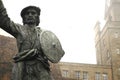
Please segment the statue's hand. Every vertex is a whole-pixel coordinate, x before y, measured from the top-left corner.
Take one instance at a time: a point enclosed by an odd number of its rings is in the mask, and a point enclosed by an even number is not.
[[[0,14],[4,8],[4,6],[2,0],[0,0]]]

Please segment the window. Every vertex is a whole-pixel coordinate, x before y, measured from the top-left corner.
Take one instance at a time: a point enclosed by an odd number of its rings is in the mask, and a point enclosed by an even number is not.
[[[88,72],[83,72],[83,80],[88,80]]]
[[[118,38],[119,36],[118,32],[115,32],[114,35],[115,38]]]
[[[110,54],[108,50],[107,51],[107,56],[109,59],[110,55]]]
[[[77,80],[81,79],[80,78],[80,71],[75,71],[75,76]]]
[[[68,77],[68,70],[63,70],[62,75],[64,77]]]
[[[105,73],[103,75],[103,80],[108,80],[108,75],[109,74]]]
[[[103,47],[105,47],[106,46],[105,39],[103,39]]]
[[[106,3],[109,8],[110,5],[110,0],[107,0]]]
[[[95,75],[95,80],[101,80],[100,77],[101,79],[100,75],[99,71],[98,73],[97,71]]]
[[[120,54],[120,49],[116,49],[116,53],[119,54]]]
[[[118,75],[120,75],[120,67],[119,65],[118,71]]]

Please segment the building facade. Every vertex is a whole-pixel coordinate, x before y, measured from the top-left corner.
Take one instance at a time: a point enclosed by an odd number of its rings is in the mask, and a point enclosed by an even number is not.
[[[111,70],[111,66],[107,65],[103,65],[89,64],[75,63],[61,62],[59,64],[63,80],[67,79],[68,80],[112,80],[112,75],[111,77],[112,73]]]
[[[96,23],[95,28],[95,45],[96,49],[97,63],[99,65],[110,65],[111,67],[112,74],[111,77],[112,75],[112,80],[120,80],[120,0],[106,0],[105,9],[105,20],[106,22],[102,30],[100,30],[100,26],[101,27],[99,22]]]

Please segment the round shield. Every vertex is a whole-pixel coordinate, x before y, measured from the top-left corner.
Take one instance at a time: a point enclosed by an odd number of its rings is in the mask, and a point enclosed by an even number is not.
[[[51,62],[55,63],[59,62],[62,57],[64,54],[64,52],[61,45],[59,40],[58,39],[55,34],[50,31],[43,31],[40,35],[40,39],[41,47],[45,55]]]

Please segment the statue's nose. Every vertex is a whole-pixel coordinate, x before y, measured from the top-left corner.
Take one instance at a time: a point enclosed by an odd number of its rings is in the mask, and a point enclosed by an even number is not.
[[[30,16],[32,16],[32,13],[27,14]]]

